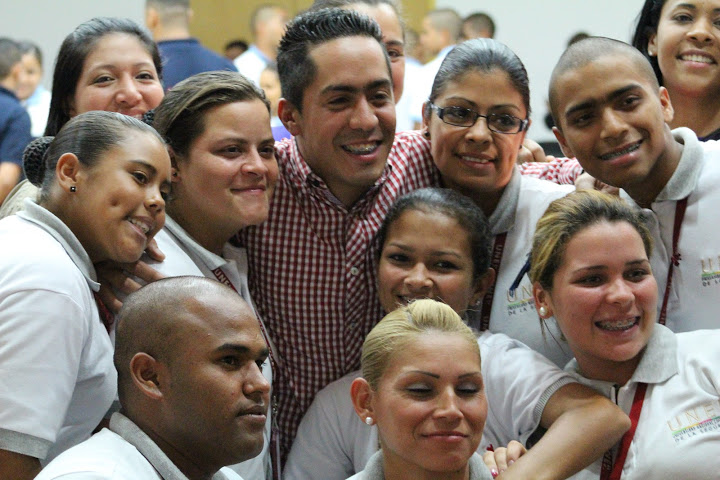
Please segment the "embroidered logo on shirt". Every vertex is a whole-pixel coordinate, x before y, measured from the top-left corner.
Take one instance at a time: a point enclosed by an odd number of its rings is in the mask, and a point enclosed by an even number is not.
[[[711,257],[701,259],[702,274],[701,275],[703,288],[714,285],[720,285],[720,256],[715,258]]]
[[[709,432],[720,431],[720,403],[716,401],[703,404],[688,410],[667,421],[667,425],[676,444],[680,443],[693,437]]]
[[[507,316],[522,314],[531,311],[535,311],[534,302],[532,294],[532,287],[529,282],[525,282],[517,288],[513,294],[511,294],[509,288],[506,292],[507,304]]]

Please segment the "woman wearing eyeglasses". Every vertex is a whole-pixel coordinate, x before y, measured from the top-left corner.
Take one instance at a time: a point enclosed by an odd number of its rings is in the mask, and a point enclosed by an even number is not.
[[[423,133],[430,140],[432,155],[445,185],[471,198],[488,217],[494,239],[492,267],[496,272],[495,289],[488,292],[470,313],[473,326],[505,334],[523,342],[562,367],[573,356],[553,324],[546,333],[542,331],[533,303],[531,285],[526,276],[513,292],[511,286],[526,262],[536,223],[550,202],[568,193],[573,187],[561,186],[537,179],[521,176],[515,165],[529,124],[530,105],[527,73],[521,61],[507,46],[490,39],[474,39],[458,45],[444,60],[434,81],[429,100],[424,106]]]

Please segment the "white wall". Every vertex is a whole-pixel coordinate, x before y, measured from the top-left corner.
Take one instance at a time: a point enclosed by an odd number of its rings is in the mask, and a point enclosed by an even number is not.
[[[643,0],[507,0],[493,1],[467,0],[436,0],[437,8],[453,8],[463,16],[476,11],[484,11],[492,17],[496,24],[496,39],[506,44],[520,57],[529,73],[531,91],[532,125],[528,136],[537,140],[554,139],[552,132],[545,127],[544,117],[547,112],[546,102],[549,78],[555,63],[566,46],[568,39],[575,33],[582,30],[594,35],[599,35],[629,41],[633,31],[636,18],[643,4]]]
[[[51,85],[55,58],[63,40],[78,24],[97,16],[114,16],[130,18],[141,24],[144,22],[144,10],[145,0],[0,0],[0,36],[6,36],[18,40],[29,40],[38,44],[43,54],[44,74],[43,83],[49,89]]]

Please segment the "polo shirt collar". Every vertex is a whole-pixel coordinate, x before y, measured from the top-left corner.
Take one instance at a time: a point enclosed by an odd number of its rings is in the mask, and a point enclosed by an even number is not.
[[[228,263],[227,260],[209,251],[194,240],[178,223],[173,220],[170,216],[166,215],[165,224],[165,228],[173,235],[207,266],[208,269],[212,271],[222,267]]]
[[[521,185],[521,175],[518,168],[514,167],[510,181],[506,186],[502,194],[498,205],[488,219],[492,235],[497,235],[509,231],[515,223],[515,217],[519,200]]]
[[[86,251],[80,242],[68,226],[52,213],[43,207],[37,204],[33,199],[28,198],[24,200],[24,209],[16,214],[21,218],[38,226],[52,236],[55,240],[59,242],[73,262],[82,273],[91,289],[95,292],[99,291],[100,285],[97,281],[96,273],[93,265]]]
[[[187,480],[187,478],[157,445],[152,439],[127,417],[117,411],[112,416],[110,420],[109,429],[120,436],[139,451],[156,470],[164,480]],[[225,480],[228,478],[224,474],[218,471],[212,478],[214,480]]]
[[[683,151],[679,162],[677,168],[664,188],[658,195],[655,201],[674,200],[679,200],[688,196],[694,190],[703,167],[703,145],[697,138],[694,132],[688,128],[679,128],[672,131],[673,137],[680,143],[684,145]]]

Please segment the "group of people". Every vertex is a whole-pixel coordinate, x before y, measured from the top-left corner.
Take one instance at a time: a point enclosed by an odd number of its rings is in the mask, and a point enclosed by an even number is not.
[[[397,4],[391,0],[321,0],[288,23],[276,55],[282,94],[276,113],[291,137],[276,143],[271,127],[271,107],[265,92],[240,72],[215,71],[196,74],[163,91],[161,56],[150,34],[129,20],[99,17],[82,24],[63,41],[56,64],[46,136],[31,143],[23,154],[26,182],[17,186],[2,207],[0,278],[0,395],[0,478],[328,479],[637,478],[717,478],[720,441],[720,332],[711,314],[720,305],[720,251],[713,241],[711,212],[717,203],[714,129],[720,38],[716,0],[646,0],[634,46],[595,36],[570,45],[554,68],[549,95],[556,135],[567,157],[529,168],[517,166],[531,114],[527,71],[509,47],[491,39],[470,39],[447,51],[423,105],[420,130],[395,133],[395,101],[403,93],[403,25]],[[559,174],[582,168],[598,185],[619,188],[619,196],[559,184]]]

